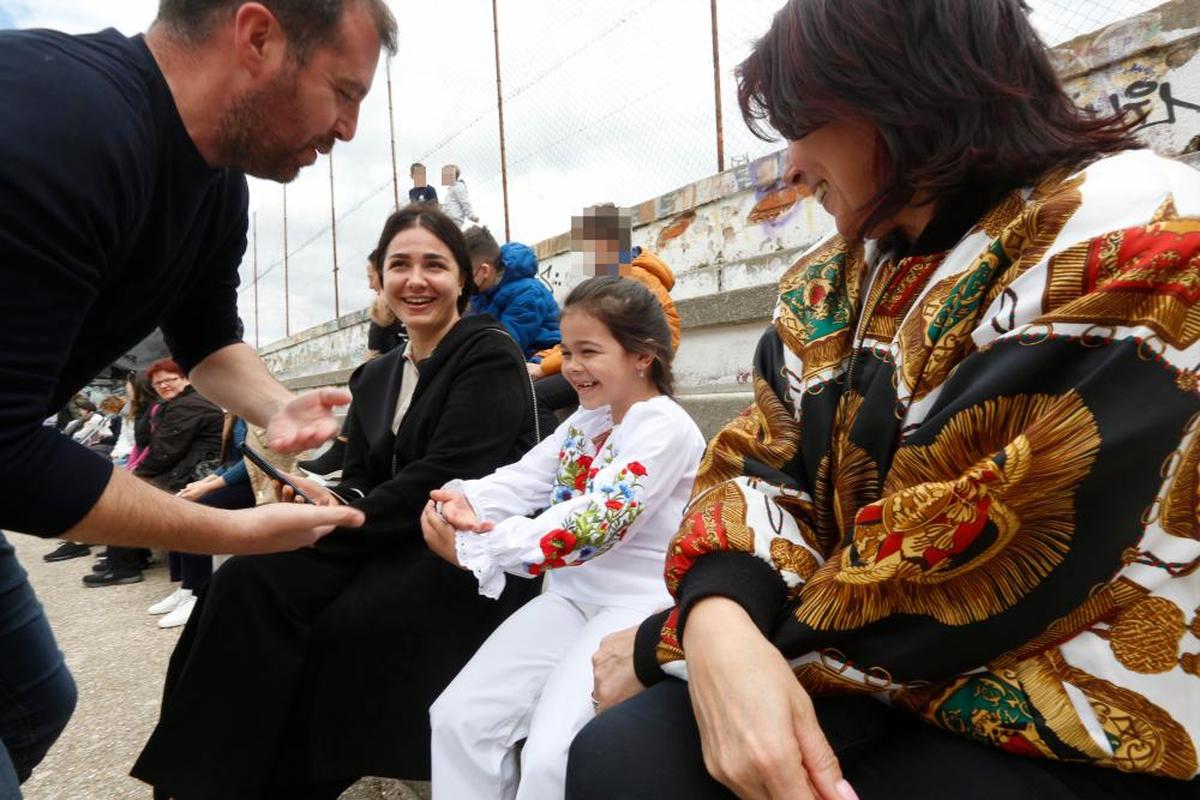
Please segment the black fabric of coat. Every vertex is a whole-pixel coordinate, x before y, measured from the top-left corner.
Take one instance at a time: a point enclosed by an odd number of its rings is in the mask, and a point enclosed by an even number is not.
[[[177,492],[197,478],[194,473],[198,465],[208,461],[215,467],[220,455],[224,414],[220,408],[205,398],[189,385],[174,398],[164,403],[157,416],[147,455],[135,471],[135,475],[146,479],[166,491]]]
[[[429,777],[428,707],[491,632],[540,588],[535,581],[512,581],[499,602],[480,597],[473,576],[441,560],[424,545],[418,519],[430,491],[457,477],[478,478],[518,459],[535,442],[534,402],[522,355],[509,335],[489,316],[462,319],[418,367],[420,379],[397,436],[390,431],[404,370],[399,350],[361,366],[350,381],[354,393],[343,482],[335,490],[363,510],[368,522],[361,528],[334,531],[314,548],[284,554],[233,558],[218,570],[189,620],[169,666],[160,722],[133,770],[133,775],[156,786],[156,796],[189,800],[305,796],[301,784],[369,774],[414,779]]]

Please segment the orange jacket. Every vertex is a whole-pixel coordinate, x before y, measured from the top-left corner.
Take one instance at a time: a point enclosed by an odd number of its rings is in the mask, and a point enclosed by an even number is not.
[[[643,284],[659,301],[670,329],[673,349],[677,349],[680,339],[680,319],[674,303],[669,293],[675,282],[675,277],[669,266],[655,255],[643,249],[632,262],[629,277]],[[562,364],[561,344],[554,347],[537,353],[541,358],[541,365],[543,376],[560,373]]]

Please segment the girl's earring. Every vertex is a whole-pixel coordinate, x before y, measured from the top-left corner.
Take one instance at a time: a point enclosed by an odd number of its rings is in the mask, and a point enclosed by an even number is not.
[[[637,373],[638,378],[643,378],[644,376],[644,369],[642,368],[638,368]]]

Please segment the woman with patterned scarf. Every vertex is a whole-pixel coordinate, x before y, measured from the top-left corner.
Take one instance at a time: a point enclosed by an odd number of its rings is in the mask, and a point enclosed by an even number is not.
[[[835,218],[837,232],[808,251],[781,279],[777,308],[755,356],[755,403],[711,441],[665,569],[675,606],[605,640],[595,658],[596,700],[605,712],[580,733],[572,745],[567,797],[758,798],[1196,798],[1200,728],[1200,344],[1200,174],[1140,147],[1130,133],[1139,120],[1089,115],[1067,98],[1020,0],[790,0],[737,71],[742,115],[761,136],[771,127],[789,142],[786,182],[809,194]]]

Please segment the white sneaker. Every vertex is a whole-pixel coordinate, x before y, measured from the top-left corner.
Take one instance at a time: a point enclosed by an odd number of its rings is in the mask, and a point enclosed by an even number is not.
[[[176,608],[159,620],[158,626],[163,629],[183,626],[187,622],[196,603],[197,598],[191,595],[189,590],[189,596],[180,603]]]
[[[175,591],[170,595],[154,604],[147,609],[147,613],[151,615],[157,615],[166,614],[174,610],[185,600],[192,597],[192,591],[181,588]]]

